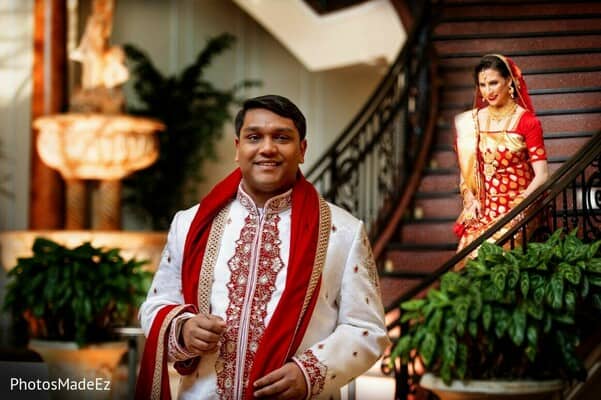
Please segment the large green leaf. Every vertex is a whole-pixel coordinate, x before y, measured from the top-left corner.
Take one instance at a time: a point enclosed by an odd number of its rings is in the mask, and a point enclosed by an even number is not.
[[[474,320],[478,319],[482,311],[483,302],[481,293],[479,289],[474,285],[468,289],[471,301],[469,315],[469,320]]]
[[[391,361],[398,357],[404,358],[405,362],[408,358],[410,350],[412,350],[411,343],[412,338],[408,335],[401,337],[394,348],[393,352],[391,355]]]
[[[492,308],[490,304],[484,304],[482,312],[482,317],[483,325],[484,329],[488,331],[491,325],[492,317]]]
[[[566,311],[567,310],[571,312],[574,312],[576,308],[576,293],[572,290],[567,290],[565,293],[564,299]]]
[[[430,332],[427,332],[420,346],[419,350],[426,367],[430,367],[431,364],[434,359],[434,355],[436,351],[438,341],[436,335]]]
[[[429,330],[437,334],[441,332],[441,325],[443,318],[443,313],[442,309],[437,309],[428,319],[427,323],[426,323]]]
[[[443,363],[441,368],[440,370],[440,374],[441,378],[445,384],[450,385],[452,381],[452,370],[451,365],[447,363]]]
[[[525,308],[524,306],[520,306],[515,309],[512,316],[512,320],[511,324],[512,328],[511,337],[512,341],[518,346],[519,346],[523,343],[526,331],[526,324],[527,320]]]
[[[416,311],[409,311],[407,312],[403,312],[401,315],[400,322],[403,323],[410,321],[419,319],[421,315],[422,314]]]
[[[543,286],[538,286],[540,287],[535,287],[533,291],[533,299],[535,303],[535,304],[540,305],[542,304],[545,297],[545,287]]]
[[[601,258],[593,258],[589,260],[585,263],[587,271],[598,273],[601,273]]]
[[[529,325],[526,332],[527,340],[528,344],[536,348],[538,347],[538,329],[537,325]]]
[[[426,302],[424,299],[414,299],[402,303],[400,307],[402,310],[411,311],[417,310],[423,307]]]
[[[589,284],[596,286],[601,286],[601,276],[596,276],[590,275],[589,274],[588,279]]]
[[[587,297],[589,293],[590,287],[589,280],[586,274],[582,276],[582,282],[580,294],[583,298]]]
[[[514,289],[520,280],[520,272],[518,267],[512,266],[508,266],[507,271],[507,284],[508,288],[513,289]]]
[[[558,267],[558,273],[562,275],[564,279],[575,285],[579,284],[581,279],[581,270],[578,266],[565,263],[560,263]]]
[[[542,320],[543,317],[545,312],[544,306],[540,303],[538,303],[531,301],[527,301],[523,304],[525,304],[527,314],[531,316],[537,320]]]
[[[470,298],[467,296],[461,296],[456,298],[453,304],[453,308],[456,316],[460,324],[465,324],[468,318],[468,314],[470,303]]]
[[[520,290],[523,296],[527,298],[530,288],[530,281],[529,274],[527,273],[522,273],[520,276]]]
[[[456,358],[458,345],[457,340],[454,336],[445,336],[442,338],[443,356],[443,363],[446,363],[454,367]]]
[[[552,276],[550,281],[547,286],[546,291],[546,298],[547,302],[552,308],[556,309],[560,309],[563,304],[563,300],[564,282],[562,276],[558,273],[552,274]]]
[[[494,321],[495,325],[495,334],[498,339],[504,336],[508,329],[511,324],[511,315],[504,309],[496,308],[498,309],[493,310]]]
[[[499,266],[495,267],[492,273],[492,279],[498,291],[503,292],[505,288],[507,280],[508,273],[508,269],[506,266],[502,265],[503,266]]]

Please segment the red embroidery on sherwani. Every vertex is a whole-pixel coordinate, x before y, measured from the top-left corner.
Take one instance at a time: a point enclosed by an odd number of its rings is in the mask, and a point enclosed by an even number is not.
[[[327,366],[320,362],[319,360],[310,349],[309,349],[296,358],[303,366],[309,378],[311,387],[311,396],[319,395],[322,391],[324,386],[327,370]]]
[[[267,315],[267,305],[273,296],[277,275],[284,265],[280,255],[280,244],[278,225],[280,219],[278,212],[290,207],[290,194],[279,196],[267,202],[265,206],[265,212],[262,222],[255,206],[249,198],[239,193],[238,199],[249,212],[236,244],[234,255],[227,263],[231,273],[231,278],[227,285],[229,302],[226,312],[227,326],[220,349],[220,355],[216,364],[217,380],[217,391],[221,399],[239,399],[248,384],[249,375],[257,349],[265,328],[265,319]]]
[[[377,269],[375,261],[369,240],[364,230],[362,230],[361,235],[361,242],[364,249],[365,250],[360,253],[364,255],[360,262],[363,267],[367,270],[369,277],[370,281],[374,287],[378,289],[380,288]],[[369,301],[366,297],[366,301],[369,302]]]

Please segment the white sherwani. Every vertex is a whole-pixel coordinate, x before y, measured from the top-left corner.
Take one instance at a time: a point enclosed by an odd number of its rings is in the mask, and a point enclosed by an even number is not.
[[[263,209],[258,209],[248,195],[240,188],[237,196],[224,215],[219,242],[206,244],[217,248],[212,287],[207,288],[210,299],[210,312],[226,320],[227,327],[218,352],[202,357],[196,371],[180,378],[179,399],[239,399],[247,383],[249,370],[262,333],[269,322],[285,286],[290,242],[291,214],[291,191],[268,200]],[[375,362],[389,343],[386,332],[375,264],[367,236],[361,222],[339,207],[328,204],[331,212],[331,230],[318,298],[309,324],[294,359],[304,373],[310,397],[337,400],[340,396],[340,388],[365,371]],[[141,325],[147,336],[158,308],[167,304],[182,304],[181,267],[185,239],[199,205],[175,214],[168,236],[168,240],[147,298],[140,310]],[[169,354],[172,361],[190,357],[177,344],[177,335],[185,315],[175,320],[171,327]]]

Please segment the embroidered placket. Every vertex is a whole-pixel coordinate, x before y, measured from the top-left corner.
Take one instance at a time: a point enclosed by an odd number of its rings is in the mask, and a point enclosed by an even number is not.
[[[254,291],[256,287],[256,279],[261,243],[261,232],[264,230],[265,214],[257,211],[259,216],[258,227],[253,244],[252,257],[252,262],[249,268],[249,274],[247,282],[244,303],[248,306],[241,309],[240,326],[240,333],[238,337],[238,348],[240,349],[237,355],[237,366],[235,374],[235,379],[236,387],[235,392],[238,398],[242,398],[244,391],[244,378],[246,359],[246,355],[249,336],[249,330],[250,320],[253,310],[253,301]],[[242,373],[242,379],[239,378]]]
[[[288,192],[265,203],[265,214],[261,213],[254,203],[240,191],[239,201],[248,213],[236,244],[234,256],[227,262],[232,274],[228,286],[230,303],[226,311],[227,318],[231,325],[224,335],[225,340],[220,349],[220,356],[216,362],[217,382],[217,392],[222,399],[239,399],[246,389],[255,354],[264,331],[267,314],[267,306],[273,294],[277,277],[284,265],[280,255],[279,225],[280,218],[279,213],[290,207],[290,196]]]

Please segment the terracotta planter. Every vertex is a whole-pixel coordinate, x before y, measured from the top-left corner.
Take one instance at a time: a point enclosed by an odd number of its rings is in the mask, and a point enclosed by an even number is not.
[[[112,375],[120,360],[127,350],[127,342],[110,342],[80,347],[74,342],[67,342],[36,340],[31,340],[29,344],[30,348],[38,353],[46,363],[48,367],[49,379],[55,382],[55,386],[49,390],[51,397],[58,399],[111,399]]]
[[[442,400],[474,400],[478,399],[518,400],[559,399],[564,383],[560,380],[534,381],[533,380],[523,381],[479,380],[468,380],[464,381],[454,380],[450,386],[446,385],[440,378],[430,373],[425,373],[420,380],[420,386],[432,391]]]

